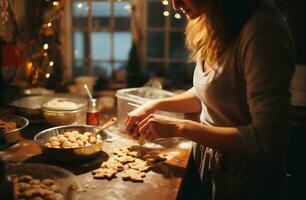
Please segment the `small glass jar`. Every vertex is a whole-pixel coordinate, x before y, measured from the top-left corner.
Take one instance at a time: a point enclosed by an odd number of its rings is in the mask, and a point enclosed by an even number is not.
[[[100,119],[100,115],[97,102],[97,99],[90,99],[88,103],[88,106],[86,116],[86,124],[89,125],[93,125],[98,126],[99,124]]]

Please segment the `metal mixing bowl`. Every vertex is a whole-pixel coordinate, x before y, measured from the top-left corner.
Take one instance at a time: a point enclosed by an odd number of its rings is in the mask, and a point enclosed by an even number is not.
[[[0,114],[0,119],[1,119],[8,122],[15,122],[17,128],[13,130],[5,132],[1,131],[0,132],[0,149],[3,148],[4,148],[17,142],[21,139],[21,130],[28,126],[29,122],[25,117],[17,116],[19,115]]]
[[[100,133],[101,138],[102,142],[88,146],[75,148],[60,149],[58,148],[49,148],[44,146],[50,137],[59,135],[69,131],[77,131],[82,134],[85,132],[90,132],[95,134],[99,130],[99,126],[79,125],[68,125],[64,126],[60,126],[44,130],[35,135],[34,139],[41,147],[45,155],[52,160],[63,162],[71,162],[85,160],[92,158],[98,154],[102,149],[103,142],[111,136],[104,132]]]
[[[50,96],[30,96],[28,97],[24,97],[11,103],[10,105],[16,108],[18,113],[21,115],[26,117],[32,122],[42,121],[43,119],[43,114],[41,108],[42,104],[43,104],[50,100]]]

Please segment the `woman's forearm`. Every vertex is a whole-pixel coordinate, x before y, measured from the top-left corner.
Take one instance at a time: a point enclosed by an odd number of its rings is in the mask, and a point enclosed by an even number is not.
[[[182,120],[179,125],[179,128],[177,134],[179,137],[183,137],[185,138],[212,148],[222,152],[235,153],[241,153],[241,143],[239,137],[239,132],[237,128],[233,127],[221,127],[209,126],[189,120]]]
[[[198,97],[194,96],[191,92],[186,91],[184,93],[170,97],[158,100],[156,100],[156,107],[155,105],[156,110],[158,110],[170,112],[189,113],[194,113],[199,112],[201,111],[201,107],[200,102],[197,98]]]

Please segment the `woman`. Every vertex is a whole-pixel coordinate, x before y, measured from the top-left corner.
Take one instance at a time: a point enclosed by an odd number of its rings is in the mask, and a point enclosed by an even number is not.
[[[193,87],[184,93],[173,97],[152,101],[141,106],[127,115],[126,124],[126,131],[136,138],[141,137],[148,141],[158,138],[177,137],[184,137],[195,142],[190,164],[196,168],[200,178],[196,185],[199,190],[188,195],[193,195],[209,189],[208,195],[213,199],[285,199],[285,161],[290,121],[290,95],[289,88],[294,68],[293,46],[287,26],[275,8],[259,0],[172,0],[175,9],[180,9],[189,19],[186,34],[186,43],[190,50],[191,57],[197,64],[194,72]],[[180,120],[153,114],[157,110],[174,112],[193,113],[200,112],[200,123],[185,119]]]

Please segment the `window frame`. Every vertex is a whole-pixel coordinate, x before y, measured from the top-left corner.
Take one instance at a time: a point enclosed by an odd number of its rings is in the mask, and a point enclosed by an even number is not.
[[[113,0],[66,0],[64,7],[65,9],[62,18],[62,32],[68,34],[62,34],[61,41],[64,41],[63,46],[64,51],[63,52],[64,58],[64,62],[67,69],[64,70],[65,78],[68,81],[74,78],[74,66],[76,62],[81,62],[86,63],[87,69],[87,75],[93,75],[93,63],[105,63],[110,64],[112,68],[111,71],[113,72],[116,64],[121,63],[125,63],[129,60],[115,60],[114,47],[114,36],[117,31],[115,29],[115,20],[116,16],[114,16],[114,4],[118,2],[130,2],[130,0],[123,0],[119,1]],[[93,60],[92,48],[92,42],[87,42],[86,51],[86,56],[82,59],[75,59],[74,53],[73,42],[73,34],[78,31],[86,34],[86,40],[92,41],[92,35],[88,33],[98,32],[109,33],[110,35],[110,59],[108,60],[100,59],[102,60]],[[102,27],[98,28],[93,26],[93,21],[92,4],[95,2],[110,2],[110,22],[109,26]],[[86,28],[79,28],[73,26],[73,21],[72,4],[75,2],[86,3],[89,8],[85,17],[88,24]],[[129,27],[131,28],[132,18],[130,15],[130,23]],[[132,41],[132,35],[131,38]]]
[[[144,62],[145,69],[147,69],[149,64],[152,63],[161,63],[165,68],[165,70],[168,70],[171,64],[176,63],[181,64],[185,64],[186,62],[186,58],[179,59],[175,58],[170,58],[170,34],[173,32],[180,32],[184,33],[185,32],[185,28],[183,28],[171,27],[171,15],[179,12],[174,11],[171,4],[171,0],[168,0],[168,5],[164,5],[165,11],[169,11],[169,16],[164,16],[165,18],[165,22],[164,27],[149,27],[148,20],[149,2],[158,2],[162,3],[162,0],[146,0],[146,12],[145,14],[146,18],[145,27],[146,39],[144,42],[145,45]],[[151,58],[147,56],[147,50],[148,36],[149,32],[163,32],[164,36],[164,56],[161,58],[155,58],[151,57]],[[184,16],[180,13],[183,18]]]
[[[186,58],[179,59],[175,58],[170,58],[170,36],[171,32],[180,32],[184,33],[185,28],[179,28],[171,27],[171,17],[169,16],[165,17],[165,26],[160,28],[149,27],[148,21],[149,3],[153,1],[162,3],[162,0],[130,0],[131,7],[137,8],[132,11],[130,18],[131,41],[136,43],[136,46],[138,51],[139,59],[143,72],[145,72],[149,63],[155,62],[158,63],[162,63],[165,67],[166,71],[170,64],[177,63],[186,63]],[[61,40],[65,42],[63,44],[64,54],[63,52],[65,66],[67,66],[66,70],[64,70],[65,78],[68,81],[73,79],[74,57],[72,42],[73,36],[73,32],[78,29],[72,27],[72,2],[91,2],[94,0],[66,0],[65,3],[65,11],[62,18],[62,25],[63,33],[69,33],[67,34],[62,34]],[[164,46],[165,50],[164,56],[161,58],[149,58],[147,55],[148,32],[163,32],[165,40]],[[95,29],[95,30],[108,31],[111,33],[111,58],[110,62],[112,65],[112,72],[114,69],[114,50],[113,52],[114,46],[114,17],[111,18],[110,23],[110,27],[108,28]],[[93,72],[93,68],[92,53],[89,58],[88,68],[89,74]],[[130,1],[128,0],[123,0],[119,1],[113,0],[108,0],[108,2],[111,2],[110,11],[112,16],[113,16],[113,9],[114,3],[119,2]],[[168,0],[169,4],[165,6],[166,10],[170,12],[170,15],[175,13],[171,6],[171,0]],[[93,20],[89,16],[92,16],[92,10],[90,5],[88,17],[91,22]],[[92,31],[92,23],[89,23],[91,27]],[[87,48],[91,49],[91,46]]]

